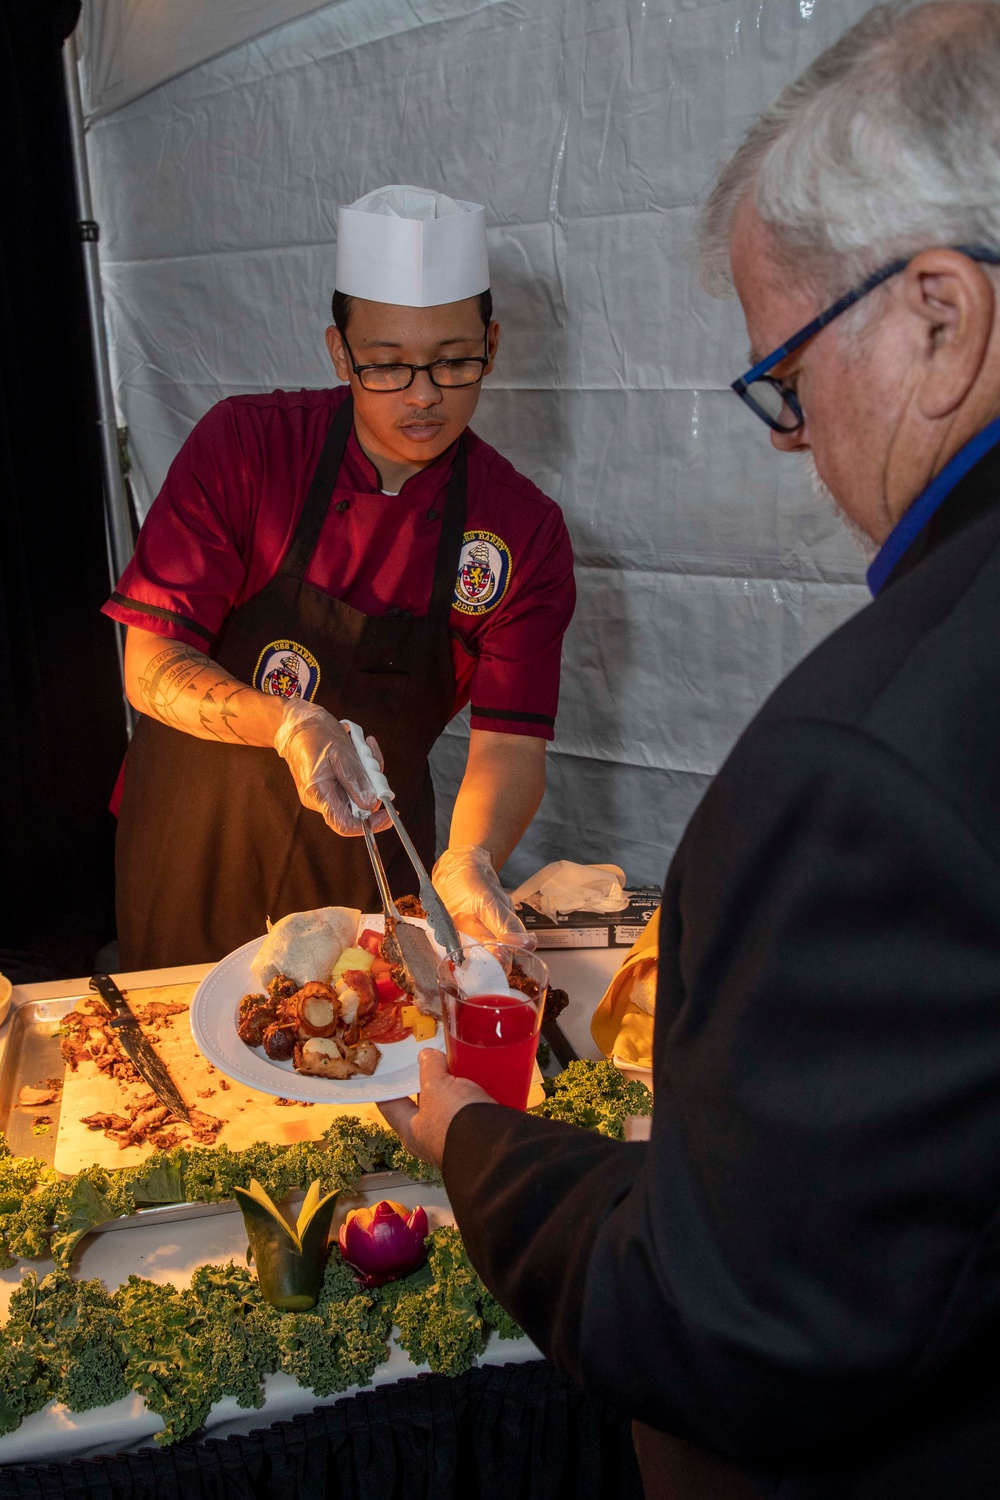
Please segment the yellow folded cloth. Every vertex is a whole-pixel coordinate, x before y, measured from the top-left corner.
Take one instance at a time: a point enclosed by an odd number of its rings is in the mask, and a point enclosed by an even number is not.
[[[642,934],[630,950],[620,970],[616,973],[592,1018],[591,1029],[594,1041],[604,1054],[629,1067],[651,1069],[658,953],[659,908]]]

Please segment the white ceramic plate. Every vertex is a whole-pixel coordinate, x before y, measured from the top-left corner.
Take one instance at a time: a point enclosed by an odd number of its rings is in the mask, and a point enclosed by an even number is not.
[[[240,1040],[237,1031],[239,1002],[245,994],[259,990],[249,965],[264,940],[263,935],[247,943],[220,961],[200,983],[190,1005],[190,1022],[194,1039],[201,1052],[227,1076],[262,1092],[303,1102],[352,1105],[384,1101],[416,1093],[419,1087],[418,1051],[424,1046],[445,1047],[440,1022],[434,1040],[418,1044],[412,1036],[398,1043],[378,1043],[382,1056],[374,1075],[343,1080],[325,1079],[296,1072],[291,1061],[272,1062],[261,1048],[250,1048]],[[358,933],[369,928],[383,930],[383,916],[362,916]],[[444,956],[444,952],[431,936],[432,945]]]

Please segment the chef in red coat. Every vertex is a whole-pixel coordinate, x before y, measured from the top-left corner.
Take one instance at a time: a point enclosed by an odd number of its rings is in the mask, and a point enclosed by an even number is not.
[[[339,721],[354,719],[377,741],[400,814],[429,867],[436,847],[429,751],[453,715],[472,701],[468,760],[434,883],[464,930],[517,937],[524,933],[496,875],[539,807],[557,705],[561,644],[574,604],[571,547],[559,507],[468,428],[497,351],[482,207],[421,188],[381,188],[339,212],[336,285],[326,343],[342,386],[228,398],[209,410],[184,443],[143,526],[135,554],[104,610],[126,626],[126,689],[140,716],[126,759],[117,848],[118,926],[123,969],[218,959],[288,912],[335,903],[378,909],[375,885],[351,801],[373,810],[377,799]],[[412,870],[393,831],[379,839],[394,893],[416,889]]]

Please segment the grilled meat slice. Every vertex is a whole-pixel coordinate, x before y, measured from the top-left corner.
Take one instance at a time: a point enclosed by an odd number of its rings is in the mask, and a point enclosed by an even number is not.
[[[437,979],[438,957],[425,930],[404,921],[398,922],[387,914],[381,955],[390,963],[393,981],[413,995],[415,1004],[421,1012],[441,1018],[440,999]]]

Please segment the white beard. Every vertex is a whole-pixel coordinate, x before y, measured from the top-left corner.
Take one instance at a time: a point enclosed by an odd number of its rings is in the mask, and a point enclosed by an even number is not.
[[[812,492],[817,498],[825,502],[836,514],[839,520],[843,523],[866,564],[871,562],[878,552],[880,548],[843,509],[832,492],[819,475],[812,452],[808,450],[798,455],[805,467]]]

